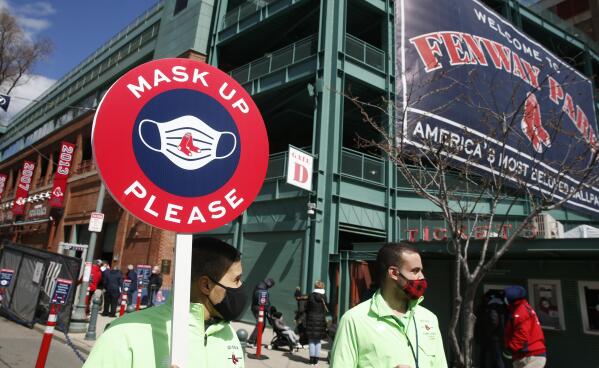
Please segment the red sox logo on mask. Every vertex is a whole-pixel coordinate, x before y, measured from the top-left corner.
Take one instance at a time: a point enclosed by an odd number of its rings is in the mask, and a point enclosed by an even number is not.
[[[205,231],[221,226],[231,221],[250,205],[262,186],[268,162],[268,141],[262,117],[257,107],[245,89],[225,73],[207,64],[187,59],[163,59],[146,63],[131,70],[118,80],[108,91],[99,106],[94,121],[92,136],[94,155],[99,172],[107,188],[123,207],[142,220],[156,227],[179,232],[190,233]]]

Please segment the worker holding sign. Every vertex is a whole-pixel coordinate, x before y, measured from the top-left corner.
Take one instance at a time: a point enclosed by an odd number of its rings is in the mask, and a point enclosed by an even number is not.
[[[191,295],[189,310],[188,343],[190,347],[188,363],[190,367],[198,368],[209,367],[244,367],[243,351],[236,335],[229,322],[239,316],[244,309],[247,299],[245,288],[242,282],[242,269],[239,252],[233,247],[215,238],[196,238],[193,243],[192,260]],[[172,299],[165,304],[127,315],[114,321],[98,340],[83,368],[134,368],[169,367],[169,354],[172,314]]]
[[[217,269],[199,267],[205,260],[192,257],[193,234],[215,229],[231,222],[243,213],[257,196],[264,181],[268,164],[268,138],[261,114],[248,92],[227,74],[208,64],[180,57],[149,61],[128,71],[110,87],[97,108],[92,131],[92,144],[97,170],[111,196],[128,212],[152,226],[176,232],[172,303],[125,318],[107,332],[120,343],[112,345],[108,342],[100,343],[100,353],[91,353],[89,366],[124,367],[145,367],[177,365],[181,368],[243,366],[239,344],[227,323],[243,306],[239,280],[230,280],[229,276],[242,273],[237,255],[231,259],[224,255],[231,253],[217,248],[232,249],[226,245],[215,241],[212,258],[224,257],[228,264]],[[130,339],[121,336],[121,324],[126,322],[145,338],[132,334]],[[204,322],[216,317],[221,319],[204,332]],[[191,315],[186,312],[192,300]],[[130,351],[141,356],[133,358]],[[172,336],[170,351],[168,336]]]

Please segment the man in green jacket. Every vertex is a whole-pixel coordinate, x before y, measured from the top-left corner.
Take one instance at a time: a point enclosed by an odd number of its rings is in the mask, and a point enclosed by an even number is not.
[[[376,270],[380,288],[372,298],[356,306],[344,314],[340,322],[335,338],[331,358],[331,368],[364,368],[369,367],[394,368],[447,368],[442,339],[436,315],[420,305],[428,283],[424,277],[421,259],[417,250],[402,244],[387,244],[379,250],[376,262]]]
[[[189,351],[188,366],[196,368],[221,367],[244,367],[244,358],[242,349],[237,337],[229,322],[238,317],[244,308],[247,298],[242,280],[242,269],[239,252],[233,247],[217,239],[211,238],[198,238],[193,241],[188,341]],[[127,315],[112,322],[98,340],[85,363],[84,368],[169,368],[171,323],[173,314],[172,300],[162,305]]]

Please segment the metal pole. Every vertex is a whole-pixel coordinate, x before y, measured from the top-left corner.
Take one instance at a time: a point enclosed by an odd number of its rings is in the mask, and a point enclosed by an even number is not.
[[[171,364],[183,368],[189,368],[188,359],[189,346],[187,337],[189,332],[188,322],[189,318],[190,291],[192,246],[193,238],[192,234],[176,234],[174,278],[173,285],[173,312],[171,328]]]
[[[71,332],[78,332],[82,333],[87,331],[87,321],[85,299],[88,287],[88,281],[84,281],[80,284],[78,304],[74,308],[69,330]],[[97,232],[91,232],[90,241],[85,262],[92,262],[97,238]],[[102,181],[100,188],[96,205],[96,212],[102,212],[105,195],[105,187]]]
[[[88,341],[96,341],[96,326],[97,322],[98,314],[100,307],[101,299],[99,295],[93,294],[91,302],[92,304],[88,330],[87,331],[84,339]]]

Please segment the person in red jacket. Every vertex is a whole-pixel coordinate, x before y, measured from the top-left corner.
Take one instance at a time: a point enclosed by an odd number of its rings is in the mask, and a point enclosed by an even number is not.
[[[510,350],[512,356],[513,368],[541,368],[545,367],[546,361],[546,349],[544,337],[537,315],[526,299],[528,294],[522,286],[511,286],[505,289],[505,297],[509,312],[509,317],[505,327],[505,347]]]
[[[89,308],[92,302],[92,299],[94,294],[101,282],[102,278],[102,273],[100,268],[101,260],[96,260],[92,266],[89,283],[88,292],[88,304],[86,310],[89,315]]]

